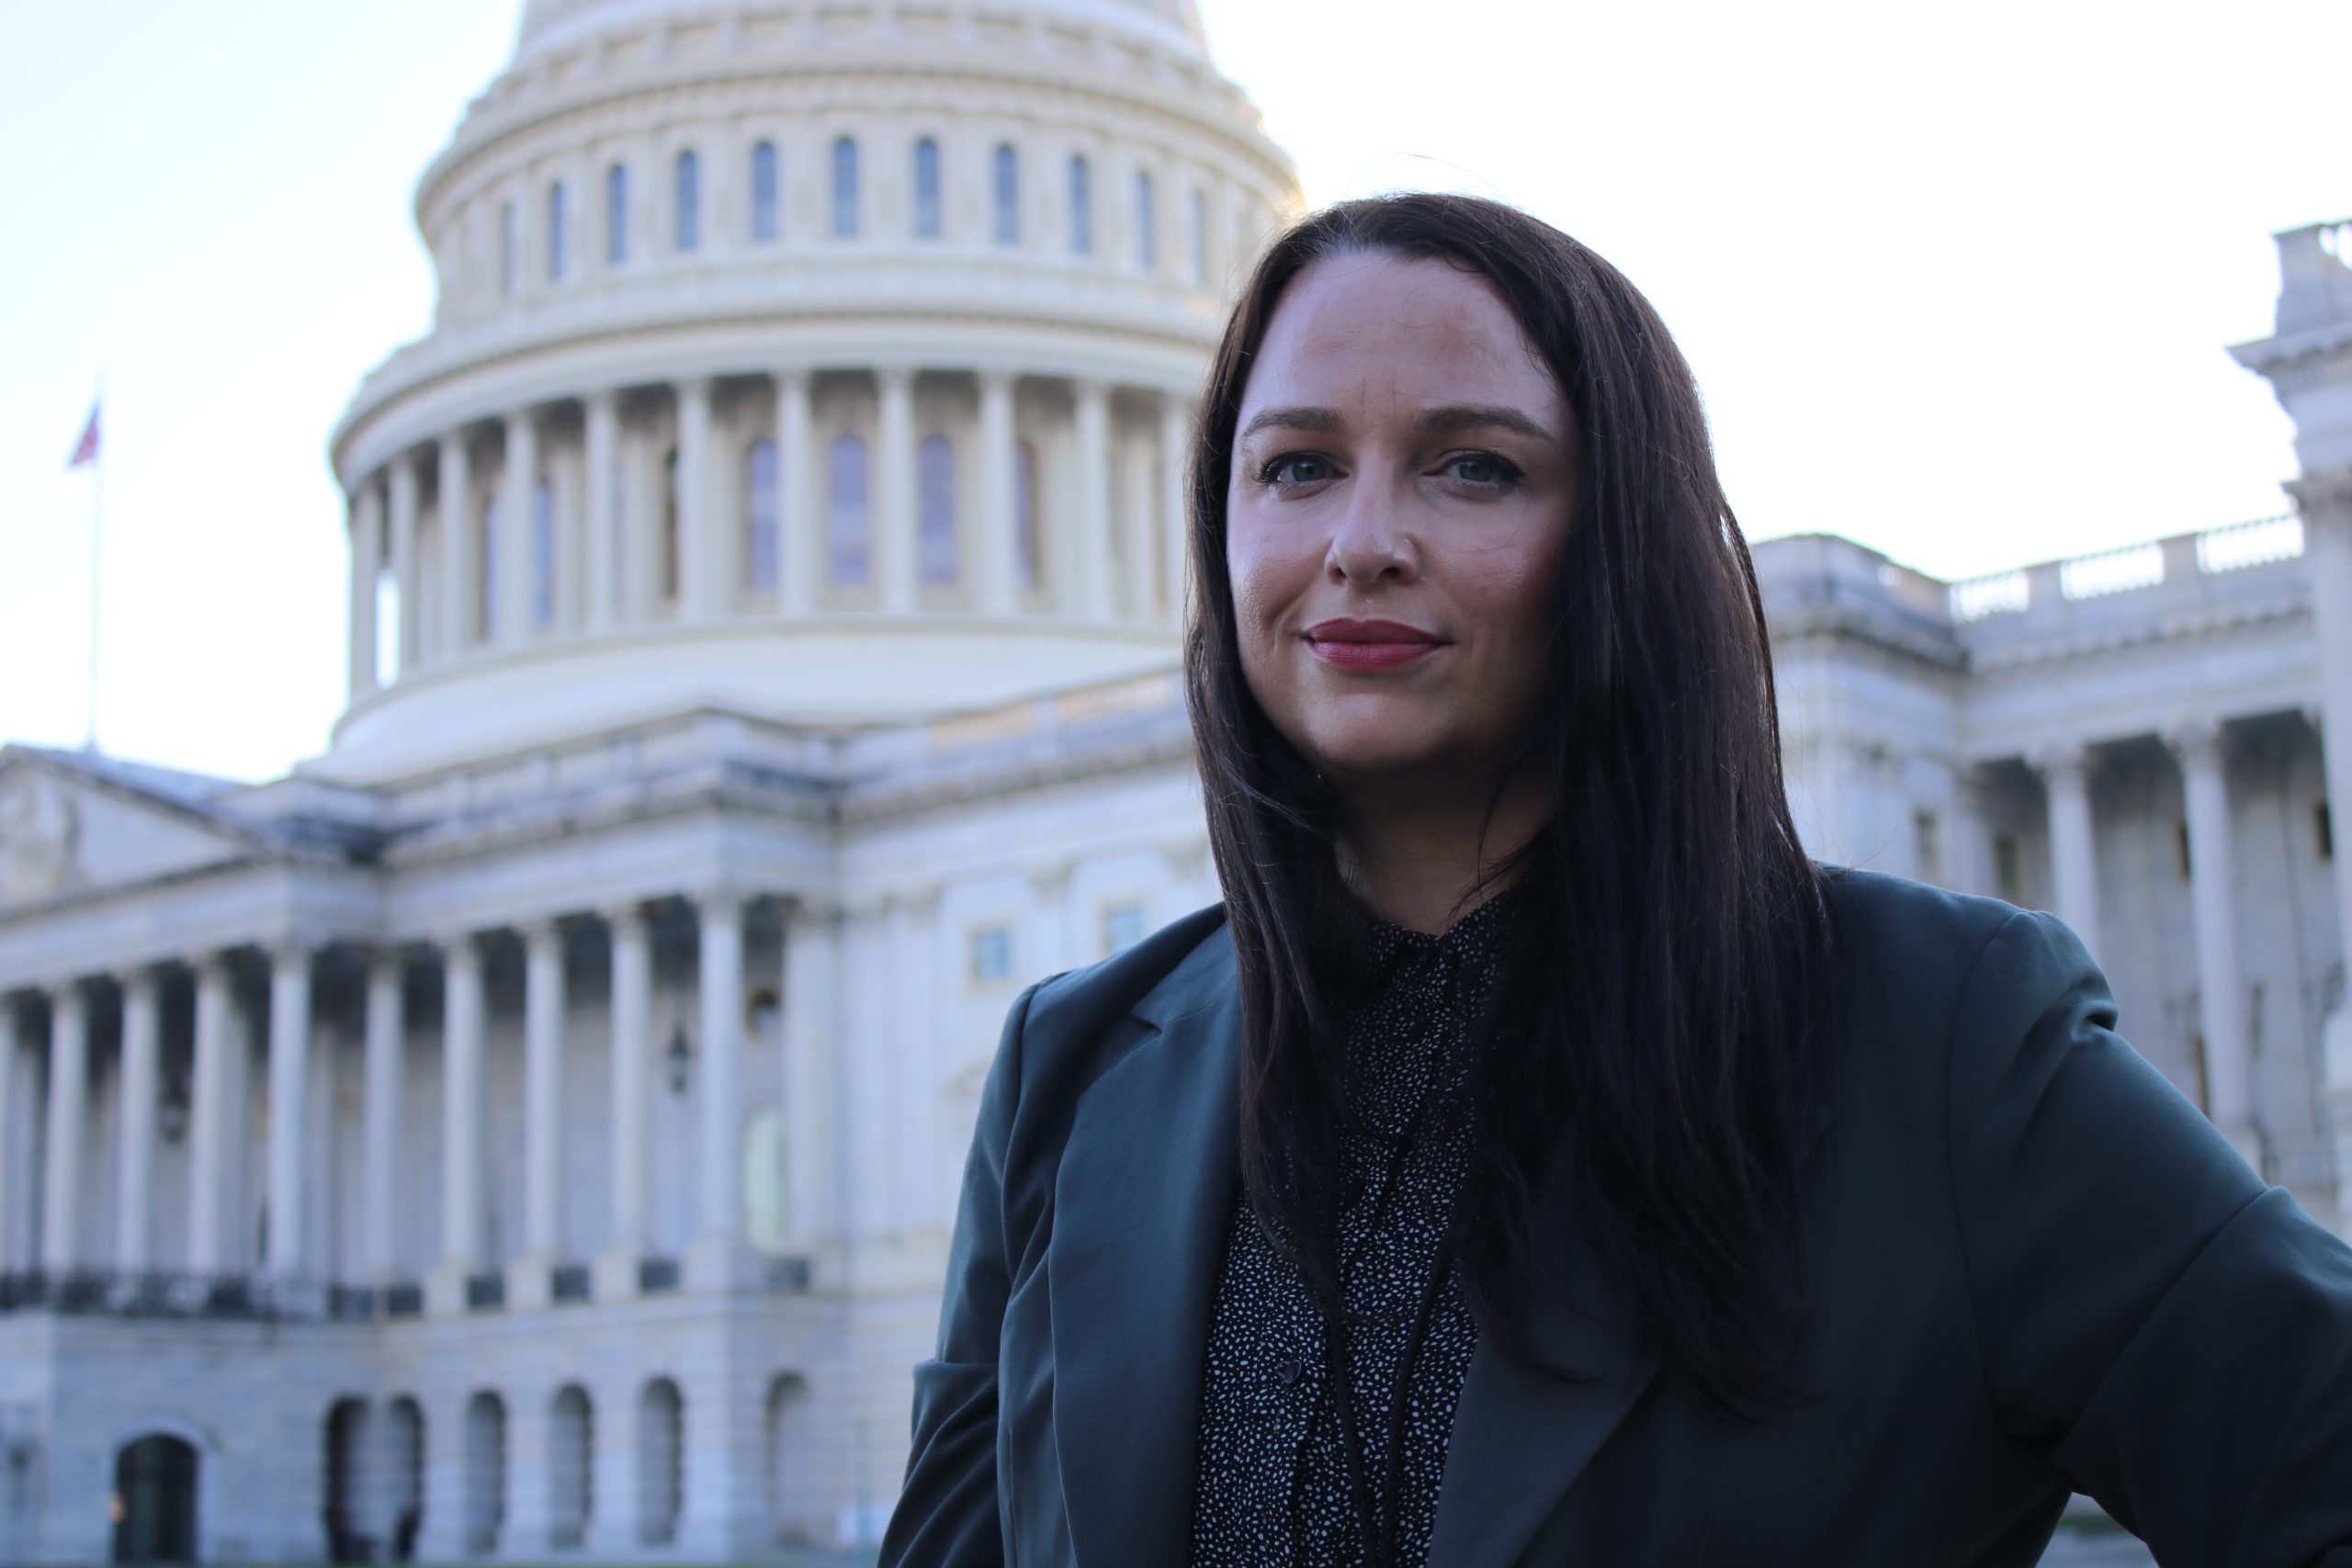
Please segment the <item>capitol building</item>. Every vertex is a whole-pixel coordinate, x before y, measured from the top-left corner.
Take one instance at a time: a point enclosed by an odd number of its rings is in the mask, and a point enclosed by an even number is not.
[[[0,749],[0,1562],[743,1562],[875,1540],[906,1461],[910,1364],[930,1352],[962,1157],[1006,1008],[1029,980],[1097,959],[1216,897],[1177,671],[1184,597],[1182,470],[1192,406],[1230,298],[1268,235],[1303,209],[1296,170],[1211,60],[1192,0],[528,0],[514,57],[420,181],[414,211],[438,275],[434,329],[368,373],[332,436],[351,548],[349,701],[327,752],[261,785],[33,746]],[[2084,933],[2118,988],[2127,1034],[2264,1172],[2329,1224],[2352,1226],[2352,863],[2335,842],[2352,796],[2352,279],[2335,228],[2285,233],[2277,336],[2236,350],[2299,423],[2298,513],[1950,584],[1828,535],[1758,546],[1800,823],[1815,853],[2057,910]]]

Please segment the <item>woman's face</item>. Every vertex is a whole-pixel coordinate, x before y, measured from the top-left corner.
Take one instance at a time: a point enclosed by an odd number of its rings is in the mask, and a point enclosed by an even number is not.
[[[1492,784],[1531,723],[1542,688],[1555,563],[1568,526],[1577,479],[1574,419],[1560,388],[1488,281],[1441,262],[1368,254],[1325,259],[1301,272],[1278,302],[1245,389],[1228,489],[1227,558],[1246,682],[1277,729],[1331,781],[1347,790],[1481,792]]]

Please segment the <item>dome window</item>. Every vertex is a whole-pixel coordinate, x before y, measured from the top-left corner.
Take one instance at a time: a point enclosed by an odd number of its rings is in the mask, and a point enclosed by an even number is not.
[[[763,438],[751,446],[746,458],[746,583],[752,592],[773,593],[777,590],[779,574],[779,467],[776,443]]]
[[[564,182],[557,181],[548,188],[548,277],[550,282],[561,282],[567,274],[569,262],[568,250],[569,231],[568,189]]]
[[[1093,249],[1093,231],[1091,171],[1088,159],[1082,155],[1073,155],[1069,162],[1069,242],[1071,254],[1090,255]]]
[[[950,441],[944,434],[933,434],[922,441],[918,451],[919,548],[921,582],[927,587],[952,587],[957,580],[956,485],[955,452]]]
[[[1137,171],[1135,186],[1136,215],[1136,256],[1138,266],[1148,272],[1157,269],[1157,219],[1155,181],[1149,170]]]
[[[1020,242],[1019,164],[1017,151],[1010,143],[998,145],[993,155],[993,237],[1000,245],[1017,245]]]
[[[674,248],[682,254],[699,250],[701,228],[699,160],[696,152],[690,149],[679,153],[675,161],[673,186],[674,220]]]
[[[914,237],[921,239],[936,239],[942,235],[942,176],[940,146],[935,139],[926,137],[916,142],[913,154],[914,213],[913,219]]]
[[[753,147],[751,158],[751,225],[752,241],[759,243],[773,242],[780,236],[779,164],[777,150],[773,141],[763,140]]]
[[[532,616],[535,626],[545,627],[552,624],[555,614],[555,527],[553,491],[550,480],[543,474],[537,477],[532,490],[533,504],[531,547],[532,568]]]
[[[858,146],[854,139],[843,135],[834,141],[831,152],[831,202],[832,233],[839,238],[855,238],[860,231],[860,176]]]
[[[502,204],[499,216],[500,227],[500,291],[503,297],[514,297],[517,288],[519,262],[519,219],[514,204],[510,201]]]
[[[476,579],[479,585],[475,617],[477,636],[484,642],[493,640],[497,634],[497,611],[501,589],[499,571],[500,497],[494,491],[482,503],[477,537]]]
[[[1191,264],[1193,286],[1204,291],[1208,286],[1210,269],[1208,206],[1205,193],[1195,186],[1190,194],[1190,235],[1192,250]]]
[[[834,439],[830,453],[830,504],[828,510],[828,538],[831,584],[838,589],[861,589],[871,583],[869,478],[866,443],[858,434],[846,433]]]
[[[605,181],[605,207],[606,262],[615,266],[626,264],[628,254],[628,224],[629,204],[628,174],[626,165],[616,164],[608,169]]]

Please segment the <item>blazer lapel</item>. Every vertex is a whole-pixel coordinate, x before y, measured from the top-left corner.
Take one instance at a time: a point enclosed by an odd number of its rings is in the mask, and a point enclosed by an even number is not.
[[[1580,1221],[1566,1180],[1555,1175],[1541,1197],[1533,1230],[1557,1262],[1565,1297],[1546,1295],[1530,1310],[1530,1346],[1540,1359],[1592,1379],[1574,1383],[1519,1366],[1484,1337],[1476,1349],[1454,1416],[1428,1561],[1450,1568],[1504,1568],[1519,1560],[1544,1522],[1657,1375],[1660,1359],[1654,1348],[1637,1347],[1629,1312],[1603,1279],[1599,1253]],[[1800,1163],[1809,1156],[1832,1119],[1827,1107],[1816,1104]]]
[[[1219,929],[1136,1006],[1134,1017],[1151,1031],[1081,1095],[1058,1170],[1048,1273],[1056,1373],[1053,1416],[1073,1552],[1084,1568],[1181,1568],[1190,1537],[1201,1382],[1211,1306],[1225,1236],[1238,1194],[1238,1100],[1240,1020],[1229,936]]]

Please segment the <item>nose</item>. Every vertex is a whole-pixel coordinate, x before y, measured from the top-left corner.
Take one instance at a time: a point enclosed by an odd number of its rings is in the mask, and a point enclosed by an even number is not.
[[[1381,581],[1411,581],[1419,575],[1418,549],[1402,519],[1396,497],[1384,487],[1369,481],[1350,486],[1342,507],[1336,515],[1325,561],[1326,575],[1333,583],[1369,586]]]

